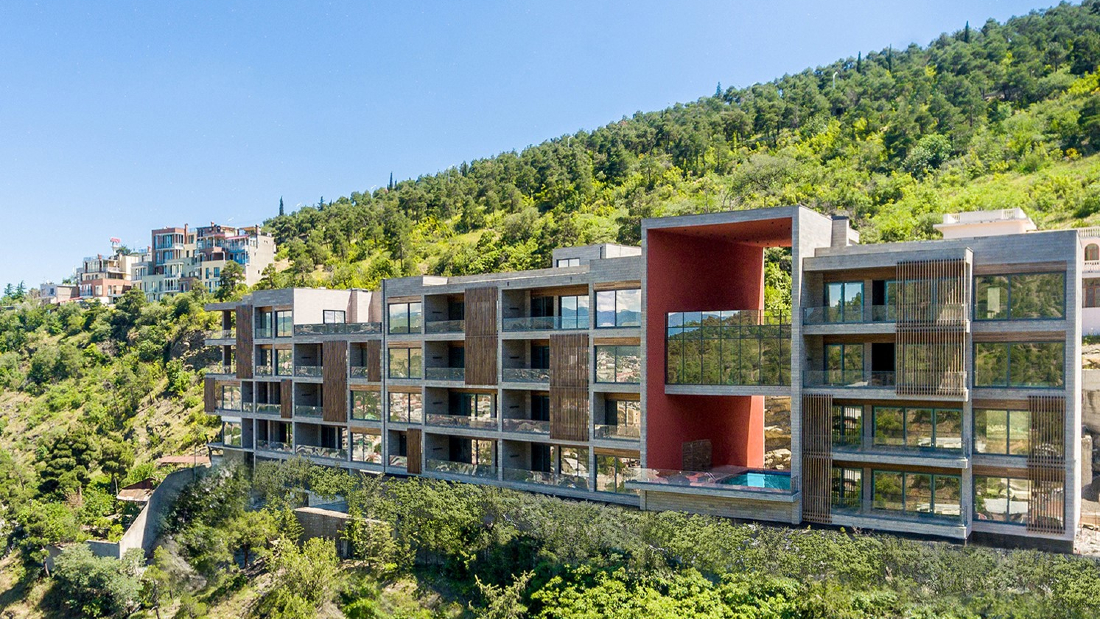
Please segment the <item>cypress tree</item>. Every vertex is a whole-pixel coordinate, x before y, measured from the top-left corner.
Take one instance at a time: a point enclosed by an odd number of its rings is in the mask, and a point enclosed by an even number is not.
[[[279,202],[279,208],[278,212],[279,216],[283,216],[285,214],[284,211],[284,204],[282,196],[281,195]]]
[[[862,73],[862,57],[861,52],[857,52],[857,62],[856,69],[857,73]]]
[[[967,21],[964,28],[963,37],[963,43],[970,43],[970,31],[969,22]]]

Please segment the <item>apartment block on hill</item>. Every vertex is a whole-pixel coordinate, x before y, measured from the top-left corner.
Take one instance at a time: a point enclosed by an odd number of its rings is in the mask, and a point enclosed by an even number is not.
[[[244,269],[244,284],[254,285],[261,279],[263,270],[274,261],[275,245],[273,237],[263,232],[259,226],[234,227],[213,224],[192,229],[188,226],[157,229],[152,231],[152,242],[147,259],[136,267],[134,278],[136,285],[152,300],[160,300],[170,295],[201,288],[211,293],[218,288],[222,269],[230,262],[236,262]]]
[[[799,206],[644,220],[641,249],[609,245],[557,249],[550,269],[458,277],[414,277],[385,280],[379,291],[286,289],[254,292],[239,302],[208,305],[222,314],[222,328],[207,338],[222,360],[206,374],[204,406],[223,420],[219,447],[229,457],[278,460],[300,455],[319,463],[368,472],[464,481],[635,506],[647,510],[676,510],[787,524],[812,523],[997,543],[1071,548],[1080,513],[1081,414],[1080,369],[1082,246],[1076,231],[1027,232],[860,246],[846,218],[829,218]],[[764,310],[765,251],[790,256],[792,310]]]

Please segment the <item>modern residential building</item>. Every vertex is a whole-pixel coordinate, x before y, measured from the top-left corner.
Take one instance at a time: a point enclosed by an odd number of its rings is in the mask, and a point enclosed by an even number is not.
[[[98,255],[84,258],[76,274],[80,300],[85,301],[97,300],[106,304],[112,304],[127,290],[132,287],[131,271],[140,259],[138,255],[116,250],[114,254],[108,256]]]
[[[218,288],[222,270],[229,261],[240,263],[244,271],[244,284],[254,285],[261,279],[263,270],[274,261],[275,245],[273,237],[256,226],[236,228],[212,223],[208,226],[192,229],[188,226],[153,230],[150,251],[145,260],[135,268],[135,283],[152,300],[159,300],[171,295],[199,288],[212,292]]]
[[[291,290],[257,291],[237,303],[211,304],[208,309],[222,312],[222,330],[209,336],[223,358],[206,376],[205,407],[223,420],[221,448],[236,457],[274,460],[300,454],[322,463],[373,472],[467,481],[663,510],[677,510],[788,524],[811,523],[1013,544],[1071,548],[1080,512],[1080,262],[1083,250],[1075,230],[860,246],[846,218],[828,218],[801,206],[644,220],[641,249],[604,246],[558,249],[551,269],[460,277],[420,277],[385,280],[380,291]],[[790,257],[792,311],[764,307],[765,258]]]
[[[40,285],[38,298],[40,303],[47,305],[58,305],[66,303],[79,298],[79,286],[66,284],[56,284],[52,282],[45,282]]]

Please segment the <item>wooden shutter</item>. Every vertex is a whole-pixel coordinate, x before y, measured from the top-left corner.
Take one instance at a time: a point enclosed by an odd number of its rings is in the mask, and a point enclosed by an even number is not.
[[[407,472],[411,474],[422,474],[421,464],[422,456],[422,433],[421,429],[411,428],[407,430],[406,442],[407,448]]]
[[[216,409],[217,398],[216,387],[216,383],[214,377],[204,377],[204,411],[207,413],[213,413]]]
[[[1034,532],[1061,534],[1065,532],[1065,496],[1078,489],[1066,487],[1065,439],[1065,417],[1066,399],[1061,396],[1028,396],[1028,407],[1030,420],[1029,443],[1027,462],[1027,473],[1030,486],[1027,529]]]
[[[346,340],[332,340],[322,342],[322,420],[330,422],[338,422],[342,423],[347,421],[348,395],[348,367],[347,358],[348,345]]]
[[[802,396],[802,493],[803,519],[812,522],[827,524],[831,522],[831,480],[832,476],[831,433],[831,422],[833,403],[831,395],[806,394]]]
[[[895,392],[900,395],[937,395],[962,396],[966,386],[964,364],[969,283],[967,263],[963,258],[920,261],[904,261],[897,264]]]
[[[281,418],[288,419],[292,418],[293,414],[293,381],[290,379],[285,379],[280,382],[280,414]]]
[[[482,287],[465,290],[465,385],[496,385],[498,370],[498,342],[497,319],[498,287]]]
[[[254,377],[253,370],[254,355],[253,342],[253,309],[251,305],[241,305],[236,308],[236,377],[243,379],[250,379]]]
[[[550,435],[553,440],[588,441],[589,377],[589,336],[585,333],[552,334],[550,341]]]
[[[381,382],[381,340],[369,340],[364,343],[365,362],[367,375],[366,376],[367,380],[373,382]]]

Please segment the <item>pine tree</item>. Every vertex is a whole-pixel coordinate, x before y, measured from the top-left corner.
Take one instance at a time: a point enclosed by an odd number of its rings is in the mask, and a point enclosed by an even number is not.
[[[392,171],[391,171],[387,188],[388,191],[392,191],[394,187],[393,175]]]
[[[716,91],[714,96],[716,97],[714,98],[722,98],[723,94],[722,87],[720,81],[719,81],[717,85]]]
[[[279,204],[279,210],[278,212],[279,216],[283,216],[285,214],[284,211],[284,204],[283,199],[284,198],[280,197]]]
[[[963,37],[963,43],[970,43],[970,31],[969,22],[967,21],[964,28]]]
[[[857,62],[856,69],[857,73],[862,73],[862,56],[861,52],[858,52],[857,57]]]

